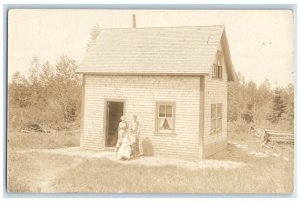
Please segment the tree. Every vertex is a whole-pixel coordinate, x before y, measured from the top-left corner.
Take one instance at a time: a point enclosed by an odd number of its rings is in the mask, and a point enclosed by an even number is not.
[[[282,89],[280,94],[282,98],[283,102],[285,106],[285,110],[283,114],[282,113],[282,118],[283,118],[290,122],[291,125],[295,124],[294,123],[294,86],[293,84],[289,84],[287,87]]]
[[[8,102],[9,106],[14,108],[23,107],[27,107],[31,105],[31,100],[29,99],[30,95],[29,85],[28,82],[25,77],[21,75],[19,71],[18,71],[12,75],[11,83],[9,84],[8,89]]]
[[[62,55],[57,62],[55,66],[52,66],[49,62],[45,62],[41,67],[37,57],[33,57],[30,67],[28,77],[26,77],[17,72],[13,75],[8,87],[8,94],[9,102],[8,100],[10,126],[21,127],[28,122],[32,121],[37,123],[49,125],[56,129],[60,129],[65,127],[65,122],[74,122],[78,116],[79,117],[81,102],[81,77],[75,73],[76,66],[76,62],[64,55]]]
[[[273,123],[277,123],[281,117],[284,112],[285,112],[285,108],[286,106],[282,99],[281,92],[282,92],[281,89],[277,88],[276,88],[274,92],[273,101],[273,106],[272,110],[271,120]]]
[[[257,99],[255,105],[256,106],[255,109],[254,114],[255,120],[260,121],[265,120],[267,119],[267,115],[272,111],[272,94],[271,85],[268,79],[265,79],[263,83],[260,84],[257,90]]]
[[[57,102],[61,108],[65,122],[69,122],[74,121],[78,113],[79,113],[81,92],[81,81],[79,76],[74,72],[77,67],[74,60],[70,59],[66,56],[62,55],[59,60],[56,64],[56,72],[53,79],[55,81],[53,84],[54,89],[53,90],[53,95]]]
[[[231,121],[235,121],[239,119],[240,117],[240,111],[239,109],[241,101],[240,98],[240,81],[238,80],[236,80],[232,82],[228,82],[228,104],[229,108],[228,109],[228,120]]]

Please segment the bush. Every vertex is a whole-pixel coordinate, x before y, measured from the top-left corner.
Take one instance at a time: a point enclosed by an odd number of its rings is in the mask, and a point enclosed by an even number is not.
[[[249,134],[250,132],[250,131],[252,124],[247,123],[247,121],[243,120],[235,120],[237,121],[228,122],[228,136],[231,136],[245,134]]]
[[[271,121],[265,120],[260,121],[255,123],[255,127],[258,128],[269,130],[282,131],[284,131],[292,133],[294,132],[294,127],[293,122],[288,121],[290,120],[285,120],[281,119],[276,123],[272,123]]]
[[[43,126],[45,129],[64,130],[71,129],[75,129],[80,127],[80,121],[79,117],[73,122],[66,123],[68,122],[66,122],[61,120],[60,111],[56,110],[40,110],[36,108],[31,107],[29,108],[9,108],[8,113],[8,129],[18,130],[22,129],[26,129],[28,125],[30,125],[33,123]]]

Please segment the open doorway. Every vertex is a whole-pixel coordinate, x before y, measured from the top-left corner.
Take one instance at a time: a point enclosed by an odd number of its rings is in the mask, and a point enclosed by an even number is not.
[[[118,126],[120,121],[120,117],[123,116],[124,110],[124,102],[116,101],[107,101],[106,106],[106,130],[105,143],[105,147],[115,147],[116,144],[118,139]]]

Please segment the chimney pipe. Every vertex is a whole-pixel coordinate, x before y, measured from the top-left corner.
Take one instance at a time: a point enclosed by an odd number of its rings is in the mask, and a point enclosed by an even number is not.
[[[132,23],[133,28],[136,28],[136,17],[134,13],[132,16],[132,22],[133,24]]]

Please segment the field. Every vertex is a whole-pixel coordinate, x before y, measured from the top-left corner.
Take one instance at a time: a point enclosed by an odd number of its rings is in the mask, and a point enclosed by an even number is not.
[[[204,165],[213,162],[214,166],[200,166],[197,170],[175,164],[164,164],[163,162],[158,165],[146,164],[147,158],[141,159],[139,164],[133,162],[123,163],[106,158],[87,158],[83,156],[73,156],[47,152],[39,152],[59,148],[78,147],[79,141],[79,131],[43,133],[22,133],[15,131],[8,131],[7,173],[7,191],[12,192],[30,192],[37,193],[41,192],[94,193],[283,193],[288,194],[293,192],[294,178],[294,152],[293,145],[283,144],[275,144],[273,149],[262,148],[255,138],[249,134],[230,136],[227,150],[218,153],[207,160],[197,164]],[[227,163],[239,163],[246,166],[227,167]]]

